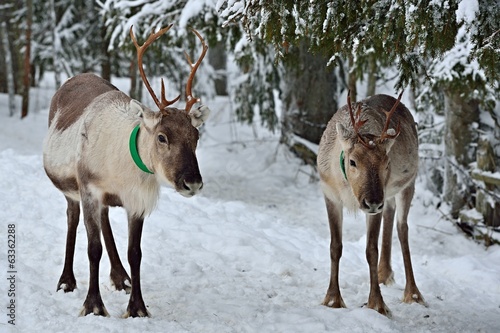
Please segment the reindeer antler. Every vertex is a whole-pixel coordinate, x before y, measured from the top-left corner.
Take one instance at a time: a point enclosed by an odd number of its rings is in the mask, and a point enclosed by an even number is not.
[[[170,25],[160,30],[156,33],[152,33],[144,43],[142,46],[139,45],[134,35],[132,28],[133,26],[130,27],[130,36],[136,48],[137,52],[137,56],[138,66],[140,73],[142,79],[147,88],[155,103],[159,108],[161,110],[174,103],[180,99],[180,95],[176,98],[174,100],[170,101],[165,98],[165,88],[163,79],[161,79],[161,102],[157,97],[150,85],[144,71],[142,59],[145,52],[148,47],[157,39],[170,29],[174,25],[170,23]]]
[[[350,90],[347,97],[347,103],[350,117],[351,121],[354,131],[357,136],[359,142],[368,148],[372,148],[376,145],[373,142],[367,143],[363,137],[359,134],[359,130],[368,120],[361,120],[361,106],[359,103],[357,111],[355,116],[352,110],[350,95]],[[402,91],[399,95],[397,100],[389,112],[384,110],[383,111],[386,115],[386,121],[383,129],[381,135],[377,138],[376,143],[383,143],[387,139],[395,139],[400,133],[400,122],[398,122],[397,128],[394,134],[389,134],[388,132],[391,118],[400,102],[403,93]]]
[[[359,129],[365,124],[367,120],[361,120],[361,104],[358,104],[358,109],[357,107],[356,115],[354,115],[351,104],[350,94],[349,90],[347,97],[347,103],[350,117],[353,128],[359,142],[363,144],[363,145],[368,148],[372,148],[374,147],[365,142],[363,138],[359,133]]]
[[[191,59],[187,53],[188,52],[184,52],[187,60],[191,68],[191,71],[187,81],[185,93],[186,97],[186,103],[185,112],[189,112],[192,107],[195,103],[200,101],[200,98],[195,98],[192,94],[192,83],[196,72],[208,49],[208,47],[201,35],[195,29],[191,29],[199,39],[201,41],[203,48],[202,52],[199,58],[195,64],[192,63]]]
[[[386,115],[386,122],[381,134],[377,141],[381,143],[387,139],[393,139],[397,137],[400,133],[400,121],[398,121],[397,129],[396,130],[395,134],[388,134],[387,132],[389,128],[390,120],[400,102],[403,93],[402,91],[399,95],[397,100],[391,110],[388,112],[384,110],[384,112]]]

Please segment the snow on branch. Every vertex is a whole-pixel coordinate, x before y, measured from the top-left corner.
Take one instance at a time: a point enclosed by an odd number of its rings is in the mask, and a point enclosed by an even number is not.
[[[183,1],[171,0],[158,0],[154,1],[142,0],[129,1],[115,0],[105,0],[98,3],[101,8],[101,15],[106,16],[106,25],[112,29],[109,48],[119,47],[128,41],[128,35],[130,26],[134,26],[140,36],[144,37],[154,30],[157,30],[168,24],[173,23],[180,29],[185,31],[189,24],[190,20],[201,15],[203,19],[210,19],[210,9],[215,12],[216,0],[187,0]]]

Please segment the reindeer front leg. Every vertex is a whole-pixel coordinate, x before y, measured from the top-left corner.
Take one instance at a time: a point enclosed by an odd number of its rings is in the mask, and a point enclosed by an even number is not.
[[[140,266],[142,257],[141,244],[141,239],[144,220],[144,217],[130,216],[129,214],[129,235],[128,256],[131,272],[131,280],[132,284],[130,297],[128,307],[124,317],[149,317],[150,315],[146,308],[142,295],[140,281]]]
[[[80,315],[84,316],[91,313],[103,316],[109,316],[109,315],[105,308],[100,294],[99,285],[99,266],[102,255],[102,246],[100,236],[101,233],[100,228],[100,206],[101,206],[100,202],[92,197],[90,193],[86,193],[85,193],[84,189],[81,193],[84,218],[88,241],[88,254],[90,269],[89,287],[87,296]]]
[[[391,258],[392,238],[394,222],[395,208],[395,201],[393,197],[385,202],[383,213],[383,220],[382,243],[381,247],[379,264],[378,269],[378,275],[379,283],[383,283],[388,286],[394,284],[394,275],[391,264]]]
[[[331,263],[331,270],[330,283],[326,295],[322,304],[334,308],[347,308],[341,296],[339,285],[339,262],[342,255],[342,205],[338,203],[334,203],[325,196],[325,200],[328,216],[331,235],[330,251]]]
[[[380,229],[382,214],[380,213],[375,215],[367,215],[366,222],[367,220],[367,239],[366,256],[369,267],[370,281],[370,292],[367,305],[369,308],[373,309],[386,316],[391,317],[391,312],[384,302],[380,290],[378,276],[378,241]]]
[[[405,270],[406,280],[406,284],[403,299],[404,303],[410,303],[417,302],[423,305],[427,305],[424,299],[416,285],[413,272],[410,253],[408,237],[408,227],[407,220],[414,192],[414,183],[405,189],[396,196],[397,204],[396,203],[397,215],[397,224],[398,236],[401,246]]]

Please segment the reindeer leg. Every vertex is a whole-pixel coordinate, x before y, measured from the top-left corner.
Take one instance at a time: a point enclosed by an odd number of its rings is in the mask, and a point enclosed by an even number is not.
[[[101,211],[101,229],[108,254],[110,260],[111,268],[110,277],[112,285],[118,290],[125,290],[127,294],[130,293],[131,287],[131,280],[123,266],[117,251],[109,219],[109,207],[103,207]]]
[[[82,316],[92,313],[96,315],[109,316],[102,301],[99,288],[99,265],[102,254],[102,246],[100,238],[101,231],[100,230],[100,203],[89,194],[85,193],[83,189],[81,193],[84,218],[87,233],[88,243],[88,253],[90,270],[89,285],[87,296],[80,314]]]
[[[65,292],[71,292],[77,287],[73,269],[74,253],[75,249],[77,226],[78,228],[79,221],[80,209],[79,202],[66,197],[67,203],[67,226],[68,228],[67,233],[66,244],[65,261],[63,271],[57,285],[57,291],[61,289]]]
[[[396,196],[397,224],[398,235],[402,250],[406,279],[406,284],[403,298],[403,302],[408,303],[417,302],[426,306],[426,303],[424,299],[416,285],[413,272],[410,253],[408,237],[408,227],[407,220],[410,207],[414,192],[414,182]]]
[[[378,270],[378,275],[379,283],[383,283],[386,285],[392,285],[394,282],[394,274],[391,265],[391,258],[392,236],[394,222],[395,208],[395,202],[394,198],[393,198],[386,201],[383,212],[383,222],[382,241],[380,258]]]
[[[367,238],[366,257],[368,262],[370,275],[370,292],[367,305],[369,308],[373,309],[386,316],[391,318],[391,312],[384,302],[381,293],[379,285],[377,264],[378,260],[378,241],[382,216],[382,214],[380,213],[376,215],[367,215]]]
[[[330,283],[326,295],[322,304],[334,308],[347,308],[341,296],[339,285],[339,262],[342,255],[342,205],[334,203],[325,196],[325,200],[328,216],[331,235],[330,251],[331,263],[331,268]]]
[[[130,297],[128,306],[124,317],[150,317],[150,315],[146,308],[142,295],[140,281],[140,266],[142,257],[141,244],[141,239],[144,220],[144,217],[129,216],[129,234],[128,259],[131,270],[132,284]]]

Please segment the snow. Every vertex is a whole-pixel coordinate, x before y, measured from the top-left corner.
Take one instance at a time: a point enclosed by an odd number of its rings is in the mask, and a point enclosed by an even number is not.
[[[179,23],[178,23],[180,27],[185,29],[188,24],[188,22],[191,18],[196,16],[197,15],[201,12],[202,12],[203,6],[205,5],[203,1],[187,1],[186,5],[184,7],[181,12],[181,14],[179,18]]]
[[[47,178],[42,167],[41,144],[46,131],[49,100],[54,91],[53,82],[45,81],[40,88],[32,91],[32,107],[37,108],[24,120],[7,116],[7,95],[0,95],[0,219],[4,225],[0,228],[1,249],[0,266],[4,272],[4,282],[0,284],[0,296],[3,312],[0,323],[0,331],[27,332],[399,332],[497,332],[500,325],[500,248],[494,245],[488,249],[467,239],[434,209],[437,199],[423,187],[423,179],[419,179],[410,215],[410,243],[416,281],[429,306],[401,303],[404,286],[404,268],[397,237],[394,236],[393,264],[396,284],[389,287],[381,286],[383,296],[393,315],[392,320],[364,307],[369,291],[368,266],[365,259],[366,228],[362,214],[344,214],[344,248],[340,271],[340,286],[348,309],[333,309],[320,305],[328,286],[330,269],[328,224],[322,196],[317,183],[310,181],[312,172],[278,144],[278,137],[260,128],[231,123],[230,102],[221,98],[203,102],[211,107],[212,114],[203,130],[198,150],[198,158],[205,185],[201,195],[188,199],[167,188],[163,189],[158,207],[146,220],[143,235],[142,292],[152,318],[122,318],[130,296],[112,289],[109,282],[109,261],[105,253],[101,261],[100,289],[110,317],[77,317],[88,289],[88,266],[85,229],[82,222],[78,230],[75,258],[75,274],[79,288],[71,293],[55,292],[56,285],[63,266],[66,226],[65,199]],[[16,326],[8,325],[7,244],[7,231],[10,224],[15,224],[16,246]],[[114,208],[110,217],[119,253],[126,268],[127,218],[123,210]],[[113,80],[122,90],[128,91],[127,80]]]
[[[471,220],[474,221],[481,221],[483,218],[482,214],[479,212],[474,208],[470,209],[461,211],[461,215],[464,216],[468,217],[469,221]]]
[[[478,29],[475,25],[476,17],[479,13],[479,5],[477,0],[462,0],[458,5],[456,13],[457,21],[460,25],[459,29],[457,33],[456,40],[454,47],[444,53],[440,59],[434,61],[431,67],[432,77],[438,80],[451,81],[465,77],[472,74],[473,79],[482,79],[485,83],[487,80],[485,74],[478,62],[475,58],[471,60],[470,56],[473,52],[475,45],[471,40],[471,30]],[[458,64],[462,65],[464,69],[459,74],[454,68]]]
[[[221,17],[227,17],[227,20],[223,24],[224,26],[230,23],[234,19],[245,12],[245,2],[238,0],[228,0],[230,1],[217,0],[215,7],[217,11],[221,11]]]
[[[475,20],[477,15],[479,12],[479,7],[478,0],[463,0],[459,2],[457,11],[456,12],[457,17],[457,21],[460,22],[462,21],[466,23],[470,24]]]
[[[487,112],[480,112],[479,116],[480,118],[480,123],[490,127],[493,128],[495,128],[496,124],[495,119],[493,119],[493,117],[491,113]]]

